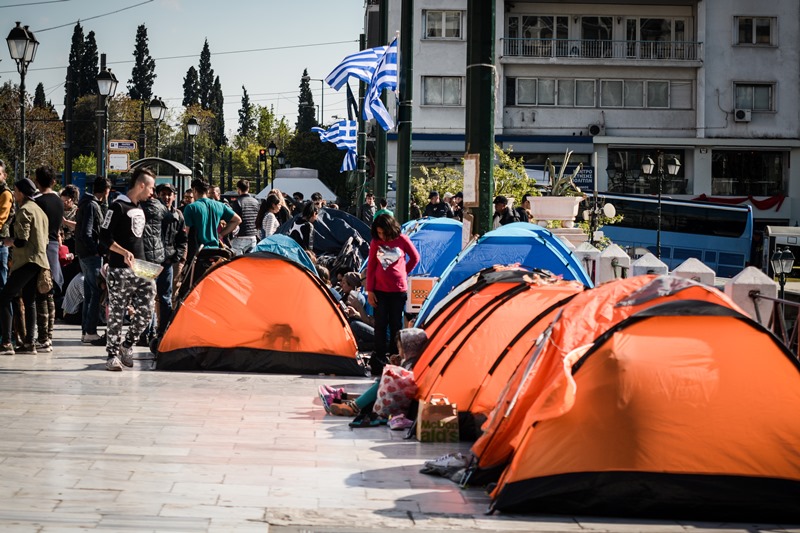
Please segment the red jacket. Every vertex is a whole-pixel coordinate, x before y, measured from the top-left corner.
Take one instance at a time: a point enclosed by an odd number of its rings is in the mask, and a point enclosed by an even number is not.
[[[375,238],[371,241],[367,266],[366,290],[370,292],[374,291],[389,292],[405,292],[407,288],[407,276],[419,262],[419,253],[407,236],[402,234],[392,241],[382,241]]]

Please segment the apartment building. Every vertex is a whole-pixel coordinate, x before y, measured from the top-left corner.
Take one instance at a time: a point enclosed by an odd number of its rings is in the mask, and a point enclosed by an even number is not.
[[[663,193],[679,198],[724,197],[730,200],[750,198],[757,224],[795,224],[800,218],[800,88],[800,4],[795,0],[680,0],[600,2],[496,0],[495,61],[497,76],[495,114],[495,142],[522,158],[534,176],[548,158],[558,163],[567,149],[574,151],[571,164],[584,163],[583,184],[589,186],[596,177],[599,191],[653,194],[658,180],[641,175],[641,160],[648,155],[657,163],[676,157],[681,164],[677,175],[663,177]],[[413,25],[414,83],[412,166],[458,165],[463,155],[466,94],[467,0],[416,0]],[[369,0],[366,7],[368,42],[376,44],[377,1]],[[401,31],[401,0],[389,1],[389,35]],[[389,133],[389,172],[396,175],[396,134]]]

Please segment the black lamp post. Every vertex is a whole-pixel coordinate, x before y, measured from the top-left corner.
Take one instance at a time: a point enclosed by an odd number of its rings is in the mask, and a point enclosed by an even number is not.
[[[195,137],[199,132],[200,126],[196,118],[193,115],[187,122],[187,132],[189,136],[190,140],[190,145],[191,149],[190,154],[192,177],[194,179],[195,175]]]
[[[662,194],[664,170],[663,167],[663,155],[659,153],[658,158],[658,167],[656,170],[654,161],[647,155],[643,160],[641,166],[641,172],[648,177],[652,175],[655,169],[657,178],[658,196],[657,219],[657,230],[656,253],[657,258],[661,259],[661,237],[662,215]],[[679,160],[675,157],[671,157],[667,163],[667,170],[670,176],[676,176],[681,166]]]
[[[286,159],[285,155],[282,151],[278,153],[277,158],[279,168],[283,168],[284,165],[286,161]]]
[[[163,101],[159,97],[154,97],[149,104],[149,109],[152,120],[154,120],[156,124],[156,157],[160,157],[160,123],[164,118],[167,108]]]
[[[785,290],[786,278],[792,271],[795,259],[794,256],[789,248],[784,248],[782,251],[776,250],[771,257],[770,262],[774,273],[779,276],[780,295],[779,296],[781,300],[785,299]]]
[[[275,173],[275,158],[277,151],[277,147],[273,141],[271,141],[267,147],[267,152],[270,158],[271,168],[271,176],[270,183],[271,187],[274,183]]]
[[[20,91],[20,109],[19,162],[17,175],[17,179],[25,177],[26,153],[25,110],[25,78],[29,64],[34,60],[39,43],[27,26],[22,27],[18,20],[15,27],[10,32],[7,38],[7,43],[11,58],[15,60],[18,72],[21,76]]]
[[[118,83],[117,79],[110,69],[106,69],[106,55],[101,53],[101,67],[96,79],[98,86],[98,109],[96,113],[98,120],[97,147],[97,160],[96,173],[97,177],[105,176],[107,167],[107,156],[108,112],[108,99],[114,96]]]

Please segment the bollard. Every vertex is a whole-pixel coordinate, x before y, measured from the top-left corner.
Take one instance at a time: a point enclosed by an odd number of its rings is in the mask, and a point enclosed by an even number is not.
[[[600,284],[611,280],[625,278],[630,276],[631,259],[623,249],[615,244],[611,244],[602,251],[599,258],[599,263],[598,274],[596,284]]]
[[[750,296],[751,292],[756,291],[765,296],[777,298],[778,292],[778,285],[774,280],[757,268],[752,266],[746,268],[726,283],[724,289],[725,294],[744,310],[752,319],[759,321],[762,325],[767,326],[771,318],[774,306],[773,302],[768,300],[755,300]],[[756,304],[759,308],[756,313]]]
[[[651,253],[647,253],[632,263],[631,267],[633,276],[652,274],[661,275],[667,275],[669,272],[667,265]]]
[[[600,251],[590,243],[584,242],[577,246],[577,248],[572,252],[579,261],[590,278],[595,285],[598,283],[598,262],[600,255]]]
[[[696,258],[689,258],[672,271],[672,275],[693,280],[711,287],[715,286],[715,271]]]

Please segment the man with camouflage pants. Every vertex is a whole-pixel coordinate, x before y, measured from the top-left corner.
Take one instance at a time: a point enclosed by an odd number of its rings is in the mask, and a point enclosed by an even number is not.
[[[154,195],[155,176],[149,168],[139,167],[134,172],[131,178],[127,195],[120,195],[109,208],[101,227],[101,241],[109,251],[109,267],[107,277],[109,304],[109,315],[106,333],[107,337],[106,351],[107,355],[106,369],[110,371],[121,371],[123,366],[133,367],[133,345],[150,321],[153,310],[156,289],[154,280],[137,276],[131,268],[135,259],[145,260],[145,248],[143,236],[145,224],[145,215],[140,204]],[[134,310],[126,336],[122,339],[123,320],[129,304]]]

